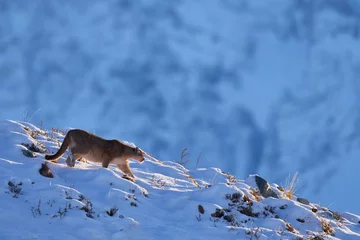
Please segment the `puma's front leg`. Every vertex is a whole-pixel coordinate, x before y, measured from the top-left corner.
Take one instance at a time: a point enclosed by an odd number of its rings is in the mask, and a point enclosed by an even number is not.
[[[108,168],[109,163],[110,165],[110,160],[108,159],[104,159],[102,162],[102,167],[107,168]]]
[[[132,182],[135,178],[135,177],[132,172],[131,173],[130,167],[128,162],[121,164],[117,164],[117,165],[122,172],[126,175],[132,179]]]

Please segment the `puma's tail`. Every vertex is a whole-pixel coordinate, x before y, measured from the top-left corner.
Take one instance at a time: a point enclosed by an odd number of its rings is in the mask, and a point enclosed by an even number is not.
[[[56,160],[62,156],[65,152],[69,146],[70,144],[70,140],[69,133],[67,133],[61,146],[57,153],[56,153],[53,155],[45,155],[45,159],[48,160]]]

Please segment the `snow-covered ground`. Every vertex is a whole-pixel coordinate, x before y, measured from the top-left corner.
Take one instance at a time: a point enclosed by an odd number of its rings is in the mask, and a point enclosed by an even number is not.
[[[47,164],[53,174],[53,179],[40,175],[39,170],[44,162],[44,152],[55,152],[62,140],[64,133],[55,129],[47,131],[24,122],[4,121],[0,124],[0,177],[3,188],[0,198],[0,220],[1,224],[0,239],[159,239],[345,239],[360,239],[360,216],[349,213],[340,213],[312,203],[301,202],[294,196],[290,199],[286,197],[280,186],[271,183],[271,188],[280,198],[265,198],[259,193],[256,182],[257,175],[251,175],[245,180],[240,180],[216,168],[201,168],[190,170],[175,162],[163,162],[148,155],[143,163],[131,162],[131,167],[136,179],[134,183],[123,178],[119,169],[112,165],[107,169],[101,168],[100,164],[77,162],[74,168],[67,167],[65,163],[66,154],[56,163]]]
[[[32,0],[30,5],[27,1],[0,1],[0,119],[20,119],[38,124],[43,121],[45,127],[68,126],[82,128],[108,138],[119,137],[138,144],[162,160],[178,159],[182,149],[186,147],[194,158],[201,155],[200,167],[216,166],[243,179],[250,174],[257,173],[272,182],[282,183],[290,173],[298,172],[301,180],[298,190],[304,197],[312,197],[313,201],[328,207],[360,214],[358,205],[359,193],[352,188],[346,187],[357,179],[360,155],[360,40],[360,2],[353,0],[310,1],[290,0],[190,0],[168,1],[158,0],[60,1]],[[195,167],[194,160],[187,167]]]

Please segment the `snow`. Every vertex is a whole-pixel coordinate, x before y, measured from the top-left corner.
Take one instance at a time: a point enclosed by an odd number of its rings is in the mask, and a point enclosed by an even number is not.
[[[30,158],[23,155],[22,150],[27,148],[21,144],[44,144],[48,152],[55,152],[64,136],[61,131],[40,129],[29,123],[9,120],[0,123],[0,179],[5,189],[0,194],[0,220],[1,224],[0,239],[7,239],[145,239],[284,239],[307,238],[320,235],[326,239],[355,239],[360,237],[360,216],[350,213],[342,213],[335,215],[328,209],[316,204],[305,205],[297,201],[295,196],[292,200],[282,196],[275,183],[270,186],[281,198],[264,198],[256,193],[255,175],[251,175],[245,180],[239,180],[215,167],[189,169],[173,161],[161,161],[147,154],[146,160],[142,163],[131,161],[131,168],[136,178],[134,183],[123,178],[119,168],[111,165],[106,169],[95,163],[77,162],[74,168],[67,167],[65,163],[66,154],[56,163],[47,163],[55,178],[47,178],[39,174],[39,169],[44,162],[43,153],[35,153],[36,157]],[[329,223],[335,231],[331,236],[323,232],[320,222]],[[9,181],[21,188],[19,195],[9,191],[8,186]],[[218,218],[212,215],[218,209],[224,213],[224,217]],[[105,212],[112,208],[119,209],[112,217]],[[239,209],[249,210],[248,215],[241,213]],[[199,204],[205,210],[203,214],[199,212]],[[134,145],[134,143],[123,141],[124,143]],[[244,201],[244,195],[248,196],[248,200]],[[336,220],[336,216],[341,216],[340,220]],[[352,198],[348,195],[343,198]]]
[[[257,0],[171,1],[149,0],[131,1],[127,0],[93,1],[36,1],[32,4],[25,1],[18,3],[7,1],[1,5],[0,24],[0,119],[21,119],[38,124],[43,120],[45,127],[68,126],[82,128],[109,138],[120,137],[137,143],[162,160],[178,159],[183,148],[187,147],[195,160],[201,153],[200,167],[216,166],[243,179],[251,173],[257,173],[271,182],[283,183],[289,174],[299,173],[298,193],[324,206],[360,214],[358,200],[360,196],[353,183],[358,179],[360,148],[360,79],[359,1],[319,1],[277,0],[265,1]],[[186,167],[191,168],[195,166],[193,161]]]

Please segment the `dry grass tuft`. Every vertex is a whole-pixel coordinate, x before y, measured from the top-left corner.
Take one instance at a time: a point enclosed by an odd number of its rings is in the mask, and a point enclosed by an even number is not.
[[[185,166],[190,160],[189,155],[191,154],[187,152],[187,148],[184,148],[181,153],[180,161],[179,159],[177,162],[178,163],[183,166]]]
[[[251,195],[253,195],[256,201],[259,202],[261,200],[259,196],[260,196],[260,193],[255,190],[256,189],[251,188],[250,191]]]
[[[289,223],[286,223],[285,226],[286,226],[286,230],[290,232],[294,233],[295,231],[294,227]]]
[[[184,148],[181,153],[180,160],[175,160],[175,162],[183,166],[184,166],[192,160],[190,157],[191,154],[189,153],[187,148]],[[202,154],[200,154],[197,159],[196,161],[196,165],[195,168],[199,168],[198,167]]]
[[[284,189],[283,196],[291,200],[293,197],[296,191],[295,187],[297,183],[298,176],[298,172],[296,172],[292,178],[290,182],[289,180],[290,178],[290,174],[286,182],[285,188]]]
[[[323,231],[324,231],[324,233],[328,235],[332,235],[335,231],[330,222],[331,221],[326,220],[325,218],[321,218],[320,221],[321,226]]]
[[[332,213],[334,219],[337,220],[340,225],[342,225],[344,222],[344,218],[342,214],[338,212],[329,211]]]
[[[252,228],[248,231],[246,231],[246,234],[251,236],[250,237],[249,239],[251,240],[256,239],[260,239],[261,235],[259,233],[260,227],[256,227],[258,228]]]

